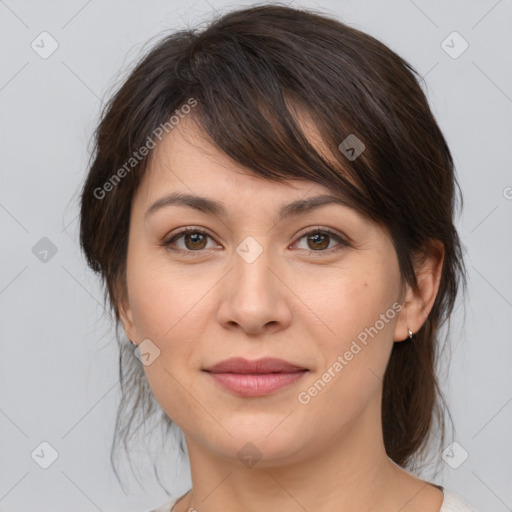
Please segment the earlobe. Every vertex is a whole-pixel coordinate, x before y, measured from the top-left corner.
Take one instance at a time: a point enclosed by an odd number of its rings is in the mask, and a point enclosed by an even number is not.
[[[414,338],[414,334],[420,329],[426,320],[432,308],[439,289],[444,258],[444,245],[438,240],[434,240],[429,243],[428,252],[422,254],[421,261],[418,261],[415,267],[417,279],[417,290],[413,290],[409,285],[407,288],[406,299],[395,328],[394,338],[396,342]],[[411,337],[409,332],[413,332]]]
[[[395,326],[394,337],[394,342],[400,342],[410,340],[412,340],[414,332],[410,328],[408,322],[408,311],[407,313],[408,302],[405,302],[401,305],[403,306]]]

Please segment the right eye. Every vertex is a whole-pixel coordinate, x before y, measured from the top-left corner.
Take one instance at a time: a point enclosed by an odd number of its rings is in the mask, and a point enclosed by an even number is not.
[[[169,239],[165,241],[162,245],[170,250],[188,253],[193,252],[200,252],[205,249],[208,249],[207,244],[209,238],[213,240],[211,236],[204,230],[197,228],[187,228],[176,233]],[[178,241],[183,242],[181,247],[177,244]]]

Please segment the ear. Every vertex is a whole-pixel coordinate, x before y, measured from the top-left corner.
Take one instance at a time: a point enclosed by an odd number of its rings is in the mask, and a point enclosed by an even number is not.
[[[125,287],[123,283],[118,283],[118,288],[119,292],[118,299],[118,303],[119,317],[126,335],[129,340],[136,345],[136,340],[138,340],[138,336],[136,328],[133,319],[133,314],[131,309],[129,305],[129,301],[127,293]]]
[[[404,301],[404,308],[400,313],[395,327],[394,336],[394,341],[405,341],[409,336],[409,328],[414,334],[420,329],[426,320],[433,306],[438,291],[441,278],[444,258],[444,245],[438,240],[431,240],[428,244],[425,250],[421,254],[416,256],[414,263],[418,286],[418,290],[414,291],[411,286],[407,285]]]
[[[133,319],[132,311],[126,301],[119,304],[119,314],[125,333],[127,337],[132,343],[137,344],[136,341],[138,337]]]

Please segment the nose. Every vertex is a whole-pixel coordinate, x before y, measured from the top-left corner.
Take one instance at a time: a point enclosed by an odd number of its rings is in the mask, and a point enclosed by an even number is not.
[[[231,330],[241,329],[246,335],[259,335],[278,331],[286,328],[291,324],[292,312],[290,301],[293,294],[287,286],[287,280],[284,269],[279,269],[265,249],[254,261],[247,260],[238,254],[234,254],[234,268],[229,272],[224,281],[221,293],[221,299],[217,313],[219,323],[225,328]]]

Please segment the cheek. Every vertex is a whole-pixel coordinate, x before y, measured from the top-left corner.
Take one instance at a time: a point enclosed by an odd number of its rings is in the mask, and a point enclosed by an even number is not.
[[[200,323],[205,316],[203,309],[206,302],[204,299],[215,280],[213,275],[196,275],[188,269],[178,270],[167,263],[160,254],[159,257],[147,257],[133,260],[133,266],[128,268],[128,288],[130,292],[130,303],[135,324],[140,335],[164,344],[168,339],[172,339],[175,333],[185,324],[190,328],[199,327]]]
[[[165,412],[181,427],[185,425],[190,417],[201,417],[204,413],[194,400],[190,399],[189,393],[193,391],[189,382],[193,364],[194,355],[199,349],[197,342],[200,338],[207,318],[204,309],[207,303],[205,296],[211,286],[208,279],[191,279],[190,275],[186,276],[175,271],[171,272],[158,263],[138,266],[130,275],[129,288],[131,296],[130,301],[135,325],[141,338],[148,338],[158,346],[160,355],[149,365],[144,367],[145,374],[153,394]],[[200,396],[197,392],[193,395]]]
[[[202,352],[201,341],[207,328],[207,323],[211,317],[207,308],[211,307],[209,292],[219,279],[213,271],[209,276],[203,273],[193,272],[189,268],[184,271],[178,271],[166,262],[159,259],[147,257],[145,261],[139,259],[140,263],[128,269],[128,288],[130,292],[130,303],[134,321],[140,340],[148,338],[160,349],[160,355],[152,364],[144,368],[145,372],[156,398],[168,412],[175,408],[174,401],[168,398],[179,396],[184,393],[179,383],[184,385],[188,380],[190,372],[197,366],[197,356]]]
[[[333,346],[333,340],[338,340],[334,345],[337,350],[341,349],[352,340],[357,338],[360,333],[364,333],[378,322],[377,328],[385,337],[392,331],[395,317],[394,310],[387,314],[384,324],[379,320],[381,314],[385,315],[397,299],[399,291],[398,280],[398,269],[392,264],[376,259],[372,261],[361,261],[359,265],[355,264],[346,269],[333,268],[332,272],[326,273],[316,280],[312,275],[301,288],[299,296],[321,323],[317,330],[323,329],[325,335],[316,337],[324,346]],[[326,328],[329,335],[325,336]]]
[[[334,268],[330,276],[322,281],[324,286],[311,286],[304,300],[322,321],[313,333],[322,362],[314,378],[330,382],[324,387],[320,382],[317,387],[322,390],[315,399],[316,407],[327,410],[339,410],[339,404],[344,402],[343,413],[347,420],[364,408],[380,389],[393,344],[393,332],[397,317],[397,310],[393,308],[399,292],[399,272],[393,261],[376,260],[361,262],[361,266],[353,265],[346,273]],[[329,330],[326,336],[324,324]]]

